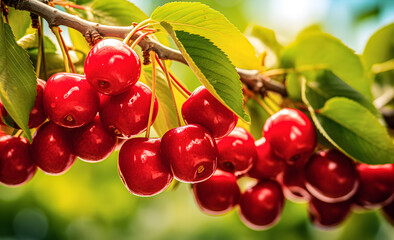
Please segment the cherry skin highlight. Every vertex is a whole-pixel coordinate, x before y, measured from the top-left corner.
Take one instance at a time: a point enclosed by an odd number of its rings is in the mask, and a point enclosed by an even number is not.
[[[217,169],[215,173],[211,177],[205,181],[199,183],[193,184],[193,188],[194,196],[198,205],[202,211],[208,214],[213,215],[221,215],[226,213],[232,210],[236,204],[238,204],[240,196],[240,190],[235,177],[234,174]]]
[[[32,144],[32,156],[36,163],[39,168],[47,174],[52,175],[59,175],[65,173],[72,165],[75,161],[76,157],[73,153],[72,148],[70,142],[68,129],[59,126],[50,121],[42,125],[37,131]]]
[[[168,164],[160,154],[160,147],[161,139],[135,138],[126,141],[123,145],[119,153],[118,170],[122,181],[130,193],[139,196],[152,196],[160,193],[166,189],[170,184],[173,178]]]
[[[12,187],[20,186],[26,183],[33,177],[36,172],[37,168],[34,162],[31,158],[30,149],[30,144],[26,138],[22,137],[2,136],[0,139],[0,183],[1,183],[7,186],[14,186]]]
[[[110,131],[118,138],[130,138],[143,132],[147,129],[152,92],[150,88],[141,82],[137,82],[131,89],[119,95],[111,96],[102,102],[101,108],[99,114],[102,121]],[[156,98],[155,98],[152,122],[153,123],[157,115],[158,109],[158,103]]]
[[[328,203],[341,202],[350,199],[357,191],[359,184],[358,176],[355,164],[352,160],[334,148],[329,150],[317,152],[309,161],[305,167],[305,176],[306,180],[305,184],[308,190],[312,195],[320,200]]]
[[[112,135],[102,123],[98,114],[93,121],[87,125],[80,128],[75,129],[72,134],[72,142],[73,152],[82,160],[89,162],[98,162],[103,160],[107,158],[113,151],[116,145],[116,137]]]
[[[264,125],[264,132],[263,136],[267,139],[274,153],[279,157],[289,162],[297,161],[297,159],[307,157],[311,155],[317,143],[316,131],[313,124],[307,116],[299,110],[288,108],[284,108],[268,118]]]
[[[359,177],[360,181],[360,185],[355,197],[355,203],[365,208],[373,209],[381,207],[386,205],[394,200],[394,164],[370,165],[362,163],[357,166],[357,170]]]
[[[248,173],[249,176],[254,178],[261,179],[275,178],[284,171],[285,164],[284,160],[278,157],[273,153],[271,148],[269,144],[264,137],[255,142],[257,153],[257,158],[252,167]]]
[[[235,128],[238,118],[237,116],[220,102],[203,86],[196,88],[182,106],[181,110],[184,120],[189,124],[197,124],[201,125],[210,131],[213,137],[217,139],[223,137],[227,135]]]
[[[240,176],[248,172],[252,167],[257,158],[257,153],[255,144],[253,136],[248,132],[244,129],[240,127],[236,127],[229,135],[217,141],[217,146],[219,154],[218,159],[218,168],[219,168],[225,171],[233,173],[236,176]]]
[[[214,139],[208,130],[201,126],[196,124],[192,124],[175,128],[170,130],[162,136],[161,149],[161,157],[169,162],[174,178],[180,181],[190,183],[197,183],[206,180],[213,175],[217,167],[217,162],[218,150]]]
[[[141,71],[141,62],[136,52],[120,40],[112,39],[103,39],[91,49],[86,58],[84,66],[84,72],[88,81],[98,92],[109,95],[118,95],[130,89],[139,79]]]
[[[247,190],[241,195],[240,202],[240,210],[239,214],[242,221],[245,225],[255,230],[263,230],[268,228],[272,226],[279,221],[280,216],[283,208],[284,203],[284,199],[282,191],[280,185],[274,181],[269,180],[265,180],[260,182],[256,185],[252,187]]]
[[[92,88],[83,75],[68,73],[56,73],[49,78],[46,84],[43,94],[43,103],[45,111],[49,119],[60,126],[70,128],[80,127],[87,124],[93,120],[99,109],[100,100],[97,92]]]

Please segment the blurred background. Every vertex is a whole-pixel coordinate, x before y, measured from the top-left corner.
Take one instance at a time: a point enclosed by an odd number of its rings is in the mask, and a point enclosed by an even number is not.
[[[131,195],[122,184],[117,171],[117,151],[104,161],[95,165],[78,160],[68,172],[61,176],[48,176],[39,171],[31,181],[22,187],[12,188],[0,186],[0,240],[11,239],[184,239],[320,239],[394,239],[394,228],[387,223],[379,211],[352,214],[342,226],[329,230],[320,230],[309,224],[306,205],[286,202],[284,211],[279,223],[267,231],[254,231],[246,227],[239,219],[237,209],[226,215],[217,217],[209,216],[201,212],[195,203],[190,185],[182,184],[175,190],[169,190],[155,197],[143,198]],[[361,53],[369,37],[379,28],[394,21],[394,1],[389,0],[233,0],[212,0],[202,2],[221,12],[237,27],[243,32],[251,22],[274,30],[279,41],[285,45],[294,40],[298,32],[312,25],[318,27],[340,39],[357,53]],[[133,2],[149,15],[155,8],[168,2],[161,0],[138,0]],[[185,67],[174,65],[174,71],[182,71]],[[191,75],[188,71],[183,76]],[[196,86],[188,85],[191,89]]]

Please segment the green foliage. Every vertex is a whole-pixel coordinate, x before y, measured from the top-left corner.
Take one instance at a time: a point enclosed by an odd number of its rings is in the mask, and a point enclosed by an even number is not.
[[[29,128],[28,127],[29,115],[35,101],[36,89],[37,83],[33,67],[25,50],[16,43],[15,38],[9,25],[3,22],[2,17],[1,16],[0,25],[0,97],[7,111],[18,126],[25,132],[30,142],[32,140]]]
[[[275,32],[272,30],[261,26],[255,25],[249,27],[247,32],[245,33],[251,35],[257,38],[267,47],[272,50],[278,59],[280,58],[281,51],[283,47],[277,40]]]
[[[301,72],[307,70],[329,69],[346,83],[361,93],[368,99],[372,100],[371,87],[371,83],[365,75],[362,63],[359,57],[339,40],[325,33],[314,33],[304,34],[298,38],[295,42],[285,49],[281,59],[283,68],[295,68],[295,70]]]
[[[164,26],[163,23],[169,24],[174,31],[184,31],[192,34],[199,35],[209,40],[227,55],[231,62],[237,67],[247,69],[258,69],[259,67],[257,58],[253,47],[242,33],[236,28],[220,13],[203,4],[199,3],[173,2],[158,8],[151,14],[151,19]]]
[[[239,80],[239,76],[235,68],[224,53],[211,42],[207,39],[201,36],[182,31],[174,31],[170,25],[162,21],[162,26],[166,29],[187,61],[189,66],[200,80],[215,97],[235,112],[240,117],[246,121],[250,120],[242,106],[243,102],[242,89],[241,83]]]
[[[14,35],[17,40],[23,37],[27,32],[30,26],[31,22],[31,20],[29,12],[25,11],[15,10],[16,9],[10,7],[9,9],[9,13],[8,17],[10,25]]]

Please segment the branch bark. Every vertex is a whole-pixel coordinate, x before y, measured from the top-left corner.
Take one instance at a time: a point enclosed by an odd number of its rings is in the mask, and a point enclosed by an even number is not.
[[[16,9],[28,11],[44,18],[48,23],[50,27],[63,25],[75,29],[85,36],[88,41],[91,41],[92,36],[110,37],[125,38],[129,32],[134,28],[132,27],[114,26],[104,25],[97,23],[88,21],[54,8],[38,0],[3,0],[3,3]],[[250,71],[241,69],[237,69],[240,76],[241,81],[257,94],[265,95],[265,91],[273,91],[285,96],[287,95],[286,89],[282,83],[272,80],[268,77],[264,76],[256,71]],[[188,64],[179,51],[175,50],[149,38],[145,38],[138,44],[143,51],[153,51],[157,53],[160,59],[167,59],[177,61],[186,64]],[[138,32],[131,39],[135,40],[142,34]]]

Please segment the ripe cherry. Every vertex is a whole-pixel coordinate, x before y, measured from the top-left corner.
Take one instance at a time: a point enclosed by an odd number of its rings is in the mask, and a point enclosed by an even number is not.
[[[360,185],[355,197],[355,203],[365,208],[375,208],[380,207],[386,205],[391,202],[394,198],[394,164],[372,165],[362,163],[357,166],[358,176],[359,174]]]
[[[254,178],[261,179],[276,178],[279,174],[283,172],[285,164],[284,160],[278,157],[272,152],[271,147],[264,137],[255,142],[257,153],[257,158],[252,167],[248,173],[249,176]]]
[[[73,154],[68,133],[69,130],[61,127],[50,121],[42,125],[37,131],[32,144],[32,155],[38,167],[42,170],[47,174],[54,175],[59,175],[64,173],[71,167],[77,157]]]
[[[93,120],[99,108],[99,97],[97,92],[92,88],[83,75],[68,73],[58,73],[51,76],[47,82],[43,94],[43,103],[45,111],[49,119],[60,126],[71,128],[80,127],[87,124]]]
[[[214,139],[208,130],[201,126],[196,124],[192,124],[175,128],[168,131],[162,138],[161,148],[162,158],[166,159],[169,163],[173,174],[176,179],[183,182],[194,183],[200,182],[205,180],[212,176],[217,167],[217,162],[218,150]]]
[[[98,114],[93,121],[87,125],[80,128],[76,128],[73,132],[72,137],[72,142],[73,152],[82,160],[89,162],[98,162],[103,160],[107,158],[113,151],[115,147],[116,143],[116,137],[112,135],[102,123]]]
[[[217,146],[219,155],[218,158],[218,168],[219,168],[225,171],[233,173],[236,176],[240,176],[244,174],[250,170],[253,164],[257,158],[257,154],[253,136],[248,132],[244,129],[240,127],[236,127],[229,135],[217,141]]]
[[[210,131],[214,138],[221,138],[227,135],[235,128],[238,118],[237,116],[220,102],[203,86],[196,88],[191,95],[185,102],[182,106],[181,110],[184,120],[189,124],[197,124],[201,125]]]
[[[319,200],[313,197],[311,201],[310,201],[308,210],[310,221],[311,219],[312,224],[320,228],[327,229],[336,226],[344,221],[350,213],[351,207],[351,202],[347,201],[335,203],[327,203]]]
[[[30,149],[30,144],[27,139],[22,137],[2,136],[0,139],[0,182],[8,186],[19,186],[24,184],[30,180],[36,172],[37,168],[34,162],[31,158]]]
[[[90,83],[98,92],[109,95],[118,95],[130,89],[139,79],[141,71],[141,62],[136,52],[120,40],[112,39],[104,39],[98,43],[91,49],[86,58],[84,67],[84,71],[87,79]]]
[[[328,203],[341,202],[350,199],[356,192],[358,188],[359,182],[355,164],[352,160],[334,148],[329,150],[317,152],[309,161],[305,167],[305,174],[306,182],[305,184],[308,190],[312,195],[320,200]]]
[[[30,113],[29,118],[28,127],[31,128],[35,128],[42,124],[46,119],[47,117],[44,110],[42,98],[45,85],[45,81],[41,80],[42,79],[37,79],[37,93],[34,105]],[[20,127],[16,125],[16,124],[12,119],[4,107],[1,101],[0,99],[0,101],[0,124],[5,125],[4,120],[5,121],[11,126],[19,129]],[[3,117],[4,121],[1,120]]]
[[[264,136],[270,144],[273,151],[276,155],[290,162],[295,161],[300,158],[304,159],[312,154],[317,142],[316,132],[313,124],[307,116],[299,110],[287,108],[284,108],[279,111],[267,119],[266,123],[264,125]]]
[[[118,170],[123,183],[131,193],[140,196],[153,196],[165,190],[171,182],[173,178],[168,164],[160,154],[160,145],[161,139],[134,138],[125,142],[121,148],[119,155]]]
[[[100,117],[103,122],[116,137],[123,138],[130,138],[141,133],[146,130],[148,122],[150,105],[152,92],[148,86],[138,81],[130,90],[116,96],[112,96],[104,101],[102,103],[100,111]],[[156,98],[155,98],[152,122],[153,123],[157,115],[158,109],[158,103]]]
[[[220,170],[218,169],[210,178],[205,181],[199,183],[193,184],[193,188],[194,196],[198,205],[202,211],[208,214],[215,215],[221,215],[226,213],[232,210],[237,203],[238,205],[240,194],[240,190],[235,177],[234,174]]]
[[[256,185],[252,187],[247,190],[241,195],[240,202],[240,217],[244,224],[253,229],[258,230],[263,230],[268,228],[272,226],[277,222],[278,222],[283,208],[284,203],[284,199],[282,191],[280,185],[274,181],[269,180],[265,180],[260,182]]]

